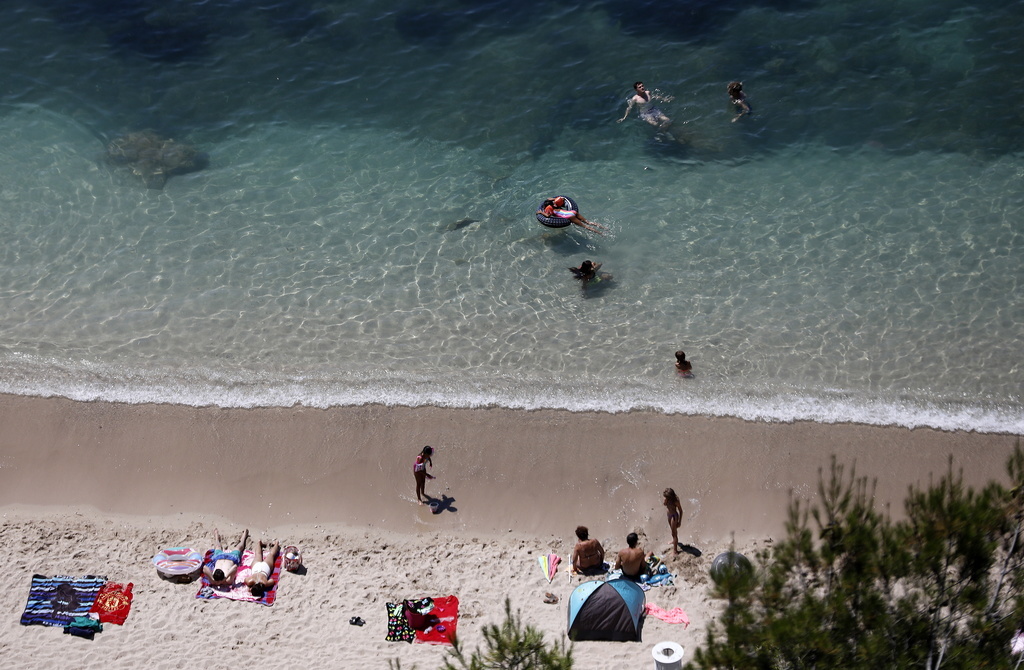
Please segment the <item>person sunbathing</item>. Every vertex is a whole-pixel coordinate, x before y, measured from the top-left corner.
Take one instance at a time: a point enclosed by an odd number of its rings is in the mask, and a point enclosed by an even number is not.
[[[582,574],[592,574],[604,572],[604,550],[598,540],[589,538],[589,530],[584,526],[578,526],[575,532],[579,541],[574,548],[571,561],[573,571]]]
[[[278,541],[265,545],[261,539],[257,547],[257,551],[249,577],[245,578],[245,584],[249,587],[251,595],[260,598],[277,584],[277,580],[272,577],[280,549],[280,545]],[[254,561],[257,557],[260,561]]]
[[[214,529],[217,547],[214,551],[209,562],[205,563],[203,567],[203,572],[210,586],[229,586],[234,583],[241,560],[241,556],[249,537],[248,530],[244,530],[235,548],[230,550],[224,550],[224,544],[218,529]]]
[[[627,548],[619,551],[614,568],[622,571],[623,576],[638,582],[641,576],[647,572],[648,560],[653,554],[644,551],[639,545],[639,536],[635,533],[629,533],[626,538]]]

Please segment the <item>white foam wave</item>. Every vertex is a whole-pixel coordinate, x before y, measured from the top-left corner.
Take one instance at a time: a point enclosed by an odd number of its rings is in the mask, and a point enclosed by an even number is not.
[[[964,398],[928,399],[906,393],[869,397],[863,394],[832,389],[747,388],[740,392],[723,381],[698,379],[620,380],[614,384],[605,379],[528,379],[524,378],[440,380],[385,371],[341,379],[299,375],[283,381],[258,372],[245,376],[208,371],[183,373],[126,372],[92,365],[86,375],[49,362],[45,371],[37,360],[31,365],[7,370],[0,382],[0,393],[45,397],[63,397],[78,401],[102,401],[135,404],[155,403],[233,408],[306,406],[316,408],[369,405],[459,408],[559,409],[574,412],[608,412],[654,411],[669,414],[738,418],[749,421],[843,423],[1003,434],[1024,434],[1024,407],[1013,399]]]

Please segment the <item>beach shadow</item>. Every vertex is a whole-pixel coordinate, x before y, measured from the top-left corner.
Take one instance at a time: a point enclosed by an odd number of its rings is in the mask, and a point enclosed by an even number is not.
[[[563,256],[574,256],[580,254],[582,250],[593,250],[594,246],[591,240],[582,233],[570,228],[564,229],[555,229],[544,231],[539,235],[544,245],[556,253]]]
[[[455,498],[447,495],[442,495],[441,498],[436,498],[428,495],[428,503],[432,508],[436,503],[436,509],[432,512],[438,515],[447,512],[455,513],[459,510],[453,505]]]
[[[702,551],[692,545],[688,545],[680,543],[678,548],[683,552],[689,554],[695,557],[699,557],[702,556]]]

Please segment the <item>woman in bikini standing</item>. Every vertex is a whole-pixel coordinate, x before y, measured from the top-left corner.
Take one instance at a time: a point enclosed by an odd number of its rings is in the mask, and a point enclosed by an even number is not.
[[[424,497],[428,503],[431,499],[425,493],[425,483],[427,479],[434,479],[434,477],[427,472],[426,468],[428,464],[432,467],[432,462],[431,457],[434,449],[430,446],[425,446],[416,458],[414,465],[414,475],[416,483],[416,496],[420,504],[424,504]]]
[[[679,555],[678,529],[681,522],[682,509],[680,500],[675,491],[671,488],[666,488],[663,493],[663,503],[667,510],[667,518],[673,540],[672,547],[674,554]]]

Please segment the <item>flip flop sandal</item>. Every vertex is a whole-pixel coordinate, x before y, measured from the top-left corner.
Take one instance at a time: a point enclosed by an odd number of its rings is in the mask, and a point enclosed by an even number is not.
[[[352,617],[349,621],[350,625],[361,626],[365,625],[365,621],[359,617]]]

